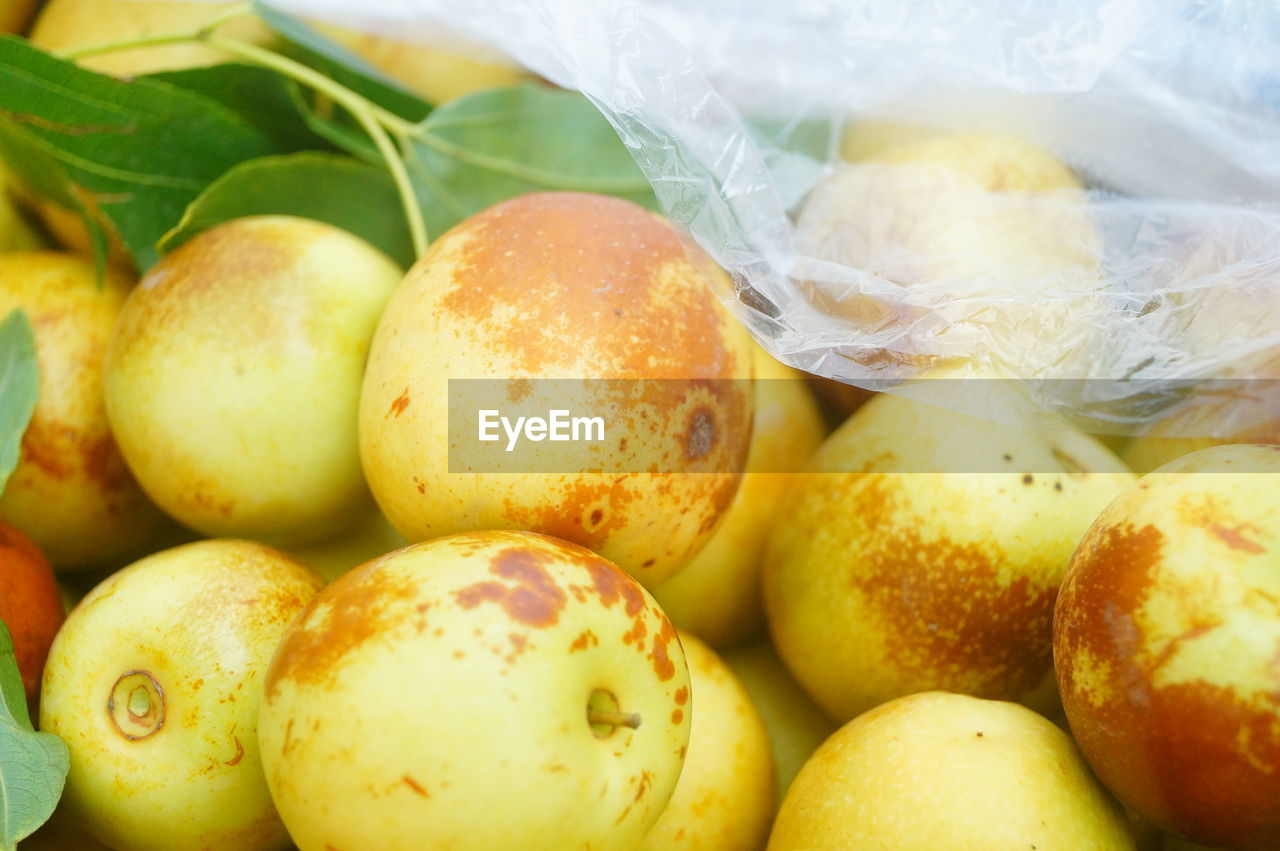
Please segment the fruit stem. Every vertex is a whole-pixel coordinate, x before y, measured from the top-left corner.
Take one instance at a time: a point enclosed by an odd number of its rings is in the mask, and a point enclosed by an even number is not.
[[[602,726],[625,727],[632,729],[640,728],[641,720],[639,714],[597,709],[589,709],[588,714],[588,723],[593,726],[598,725]]]
[[[86,46],[55,52],[54,55],[61,59],[72,60],[90,56],[123,51],[138,48],[155,47],[201,40],[200,34],[183,33],[142,37]]]

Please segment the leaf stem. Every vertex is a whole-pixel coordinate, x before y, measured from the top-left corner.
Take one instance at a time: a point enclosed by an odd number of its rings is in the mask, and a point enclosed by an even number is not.
[[[212,19],[199,29],[199,34],[203,36],[211,33],[225,23],[240,17],[254,15],[252,2],[245,2],[227,9]]]
[[[650,184],[643,177],[631,178],[580,178],[569,182],[561,175],[551,174],[536,168],[504,160],[458,146],[434,134],[425,126],[417,126],[412,136],[436,151],[453,159],[498,173],[505,174],[532,183],[556,189],[566,189],[578,191],[612,193],[639,192],[649,188]]]
[[[387,129],[396,134],[413,134],[419,129],[417,125],[379,106],[320,72],[302,63],[272,51],[242,40],[226,38],[208,33],[199,39],[210,46],[271,69],[327,95],[333,100],[354,113],[353,104],[369,112]]]
[[[372,103],[360,95],[308,66],[274,52],[240,40],[208,35],[203,40],[210,46],[276,71],[326,96],[349,111],[368,134],[384,160],[401,198],[416,255],[420,256],[426,251],[429,241],[421,208],[406,169],[404,162],[388,134],[388,128],[394,132],[410,132],[415,125]]]
[[[87,46],[56,52],[54,55],[60,58],[69,60],[109,53],[119,52],[136,48],[155,47],[183,43],[187,43],[203,40],[198,34],[186,33],[143,37]]]

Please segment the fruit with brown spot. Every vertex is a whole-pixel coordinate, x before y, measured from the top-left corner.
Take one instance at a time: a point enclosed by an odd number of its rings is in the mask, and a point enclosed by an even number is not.
[[[205,231],[167,256],[144,277],[125,304],[108,353],[104,383],[107,408],[120,449],[145,489],[160,506],[186,525],[208,535],[249,537],[284,546],[300,546],[342,533],[368,512],[370,501],[360,465],[355,423],[365,358],[380,313],[401,275],[396,265],[363,240],[326,224],[292,217],[266,216],[235,220]]]
[[[473,216],[440,237],[407,276],[383,315],[371,350],[360,410],[360,449],[371,488],[388,519],[409,541],[478,529],[515,528],[553,535],[592,548],[650,586],[675,572],[706,542],[732,500],[748,449],[753,410],[750,382],[752,371],[749,337],[719,302],[672,227],[664,219],[624,200],[582,193],[537,193],[514,198]],[[525,412],[561,409],[605,420],[604,441],[586,447],[601,460],[584,466],[573,461],[578,442],[527,442],[505,455],[497,443],[478,443],[474,421],[451,430],[451,411],[463,411],[469,390],[462,378],[506,382],[508,402]],[[489,447],[520,464],[514,476],[483,465],[482,451]],[[548,383],[524,379],[569,379]]]
[[[116,849],[285,848],[289,839],[272,804],[263,773],[255,733],[266,665],[285,629],[322,584],[319,578],[278,551],[247,541],[207,540],[156,553],[114,574],[88,594],[68,618],[50,653],[43,680],[41,728],[64,739],[71,753],[63,804],[99,839]]]
[[[783,803],[770,838],[769,851],[811,851],[815,849],[947,851],[1131,851],[1135,848],[1123,812],[1093,777],[1068,736],[1044,718],[1020,705],[937,692],[926,692],[894,700],[848,723],[821,746],[800,772]]]
[[[47,559],[31,540],[7,524],[0,523],[0,617],[12,638],[17,663],[28,701],[35,701],[39,693],[40,681],[49,649],[64,618],[60,589]]]
[[[0,255],[0,317],[19,306],[25,310],[34,329],[40,378],[38,403],[23,438],[21,457],[0,498],[0,517],[32,538],[59,571],[118,565],[152,548],[171,525],[139,487],[116,446],[104,405],[103,372],[109,341],[133,281],[124,273],[110,268],[100,283],[92,260],[58,252],[19,252]]]
[[[1055,596],[1074,547],[1099,511],[1134,478],[1116,457],[1093,439],[1076,432],[1027,429],[979,420],[899,396],[881,395],[866,404],[826,441],[811,463],[809,474],[796,478],[783,522],[774,527],[765,561],[764,589],[769,626],[780,656],[815,700],[836,719],[849,719],[883,701],[922,690],[937,689],[1023,702],[1048,711],[1055,703],[1051,653],[1051,619]]]
[[[303,851],[377,849],[634,848],[665,806],[680,774],[691,731],[687,708],[690,680],[681,646],[672,627],[641,586],[609,562],[575,545],[522,531],[466,533],[406,547],[349,572],[324,589],[284,636],[268,670],[259,734],[268,782],[291,836]]]
[[[764,846],[774,810],[774,777],[769,736],[751,698],[724,662],[703,641],[682,630],[678,634],[689,666],[690,690],[687,694],[676,693],[678,706],[672,712],[692,716],[688,751],[680,777],[669,803],[638,848],[642,851],[694,851],[756,851]]]
[[[1097,775],[1127,805],[1162,828],[1206,844],[1236,847],[1280,846],[1280,669],[1280,508],[1275,497],[1280,484],[1280,446],[1238,445],[1200,450],[1155,470],[1119,496],[1096,520],[1074,555],[1055,610],[1054,647],[1059,685],[1070,728]]]
[[[699,636],[716,648],[728,647],[763,629],[764,619],[760,577],[761,560],[768,532],[776,518],[781,495],[793,474],[799,472],[825,436],[823,421],[802,374],[782,364],[758,346],[753,346],[756,396],[755,418],[745,472],[734,500],[713,537],[679,573],[652,589],[655,597],[674,624]]]

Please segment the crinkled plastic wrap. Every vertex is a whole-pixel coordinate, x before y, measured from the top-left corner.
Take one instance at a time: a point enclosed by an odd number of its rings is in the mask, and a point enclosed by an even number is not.
[[[663,210],[729,272],[737,290],[723,296],[760,342],[783,362],[848,383],[925,394],[910,379],[938,376],[1011,379],[1006,408],[969,391],[947,394],[945,403],[1024,418],[1047,410],[1096,431],[1134,433],[1163,416],[1171,433],[1233,433],[1277,416],[1252,379],[1280,378],[1280,5],[1252,0],[1185,3],[1112,0],[1008,3],[884,0],[851,3],[810,0],[605,0],[277,0],[282,8],[427,41],[440,25],[501,50],[557,84],[584,91],[611,120],[654,186]],[[1229,397],[1228,416],[1194,416],[1194,410],[1221,410]]]

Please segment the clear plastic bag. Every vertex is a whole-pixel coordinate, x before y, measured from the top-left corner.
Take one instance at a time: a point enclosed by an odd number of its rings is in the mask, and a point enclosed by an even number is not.
[[[1272,414],[1268,404],[1235,406],[1229,416],[1187,417],[1187,408],[1222,405],[1222,382],[1280,376],[1280,5],[1262,1],[1183,2],[1092,0],[991,4],[960,0],[873,0],[857,3],[761,0],[612,0],[276,0],[286,10],[425,41],[441,26],[503,51],[558,85],[582,90],[608,116],[653,184],[665,212],[729,272],[737,292],[723,294],[740,319],[774,356],[804,370],[862,386],[908,392],[899,382],[934,375],[1012,379],[1011,416],[1024,418],[1048,411],[1095,431],[1131,433],[1176,410],[1182,431],[1231,433]],[[842,162],[841,152],[927,138],[935,130],[1018,138],[1064,162],[1086,187],[1028,193],[997,191],[907,162]],[[991,403],[966,392],[945,394],[944,403],[989,412]]]

